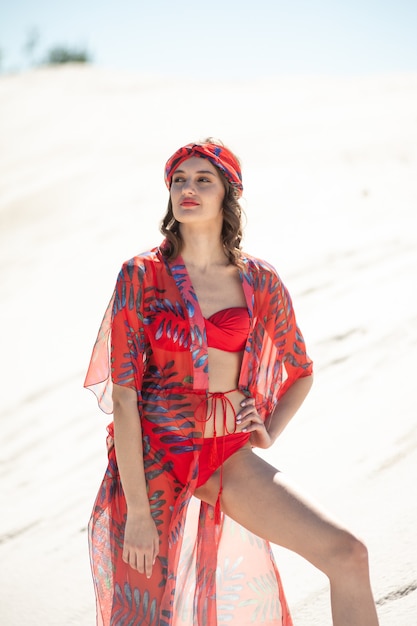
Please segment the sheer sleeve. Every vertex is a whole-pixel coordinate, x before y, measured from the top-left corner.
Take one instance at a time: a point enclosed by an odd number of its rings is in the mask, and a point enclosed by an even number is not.
[[[85,381],[84,387],[91,389],[97,397],[100,408],[106,413],[113,413],[112,393],[113,383],[134,388],[137,392],[139,401],[147,350],[147,344],[143,321],[143,269],[134,259],[124,264],[118,276],[114,292],[107,308],[97,336]]]
[[[278,277],[278,283],[277,287],[279,294],[279,299],[282,304],[281,312],[283,312],[276,324],[276,332],[281,332],[284,319],[285,321],[285,346],[283,363],[286,375],[279,392],[280,398],[294,382],[299,378],[311,375],[313,372],[313,362],[308,356],[306,350],[305,341],[297,323],[291,298],[288,291]]]

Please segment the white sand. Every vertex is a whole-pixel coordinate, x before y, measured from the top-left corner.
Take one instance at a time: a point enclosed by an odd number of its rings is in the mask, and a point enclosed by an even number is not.
[[[359,78],[274,78],[270,80],[210,83],[148,77],[83,68],[63,68],[0,78],[0,151],[1,403],[0,624],[7,626],[85,626],[94,624],[94,598],[88,563],[86,525],[105,465],[105,416],[97,409],[93,396],[81,388],[94,338],[122,261],[160,242],[158,224],[168,200],[162,177],[164,160],[181,144],[211,134],[222,138],[242,157],[248,225],[245,249],[274,263],[292,293],[298,318],[316,365],[316,381],[311,396],[275,447],[263,454],[365,538],[370,550],[373,584],[382,626],[412,626],[417,623],[417,440],[415,382],[417,328],[417,74]],[[298,557],[278,548],[276,553],[296,626],[330,626],[326,579]]]

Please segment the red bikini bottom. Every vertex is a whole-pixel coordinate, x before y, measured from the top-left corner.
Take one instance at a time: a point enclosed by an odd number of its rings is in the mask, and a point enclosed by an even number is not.
[[[218,468],[233,454],[247,443],[250,437],[250,433],[239,432],[225,435],[201,439],[201,448],[199,452],[197,487],[203,485]],[[177,480],[183,485],[186,485],[190,478],[190,467],[195,454],[189,451],[180,454],[170,455],[167,454],[164,459],[173,462],[173,471]]]
[[[205,438],[200,452],[199,461],[199,472],[197,486],[198,487],[205,483],[210,477],[229,457],[246,444],[250,437],[251,433],[245,432],[239,432],[213,438]],[[215,457],[213,454],[213,448],[217,448]]]
[[[199,439],[191,446],[189,441],[184,442],[183,446],[177,444],[172,451],[168,445],[163,452],[164,463],[170,464],[170,470],[181,485],[185,486],[191,481],[197,481],[193,484],[198,487],[206,483],[215,471],[220,468],[220,485],[215,507],[215,522],[219,524],[220,516],[220,498],[223,487],[223,463],[249,441],[251,432],[229,432],[227,426],[227,419],[228,406],[232,410],[236,421],[236,414],[233,404],[228,396],[238,390],[234,389],[224,392],[200,392],[201,399],[194,412],[196,421],[204,425],[212,420],[213,426],[213,437],[203,437]],[[217,435],[216,429],[222,421],[222,435]],[[193,466],[198,450],[198,468]],[[179,388],[179,393],[183,390]],[[194,473],[198,469],[198,474]]]

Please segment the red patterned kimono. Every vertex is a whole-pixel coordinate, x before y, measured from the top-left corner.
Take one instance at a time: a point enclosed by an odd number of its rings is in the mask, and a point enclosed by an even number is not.
[[[271,626],[291,626],[291,620],[270,545],[223,514],[215,520],[214,508],[192,497],[198,479],[203,423],[195,417],[208,396],[208,354],[204,319],[182,258],[169,263],[158,248],[125,262],[119,275],[114,293],[101,326],[85,382],[98,396],[100,406],[107,414],[112,412],[111,390],[112,382],[136,389],[143,436],[144,466],[151,512],[160,536],[160,550],[150,580],[122,561],[126,504],[120,481],[113,442],[112,423],[108,429],[108,466],[94,506],[89,528],[90,552],[97,602],[97,624],[107,626],[244,626],[256,624]],[[273,268],[262,261],[243,254],[240,276],[250,317],[250,331],[244,352],[238,387],[242,393],[255,399],[258,412],[265,419],[270,415],[279,399],[297,378],[311,374],[312,364],[306,354],[303,338],[297,326],[289,295]],[[188,469],[184,480],[184,461]]]

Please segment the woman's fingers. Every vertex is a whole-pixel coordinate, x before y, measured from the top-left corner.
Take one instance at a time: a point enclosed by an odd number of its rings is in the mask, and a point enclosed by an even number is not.
[[[154,541],[154,546],[153,544],[152,550],[145,554],[144,563],[144,572],[149,579],[152,574],[153,566],[159,552],[159,538]]]
[[[123,552],[123,560],[134,569],[150,578],[155,560],[159,552],[159,536],[154,522],[150,516],[141,517],[143,516],[128,515],[125,530],[125,534]]]
[[[236,422],[242,431],[243,432],[250,431],[263,426],[263,422],[256,410],[255,403],[253,398],[249,398],[244,400],[241,404],[241,408],[237,416]]]
[[[252,398],[247,398],[241,402],[241,408],[237,416],[236,422],[238,427],[241,432],[246,432],[251,433],[250,441],[253,446],[263,448],[268,448],[273,443],[268,433],[264,422],[257,412],[254,399]]]
[[[153,553],[145,555],[144,563],[145,569],[145,573],[147,578],[150,578],[152,574],[152,570],[154,562],[154,557]]]
[[[159,536],[157,533],[154,542],[154,548],[153,565],[159,553]]]
[[[144,551],[131,549],[127,551],[127,554],[123,553],[123,560],[128,564],[134,569],[150,578],[152,574],[153,565],[154,565],[157,554],[155,554],[154,550],[144,552]]]

